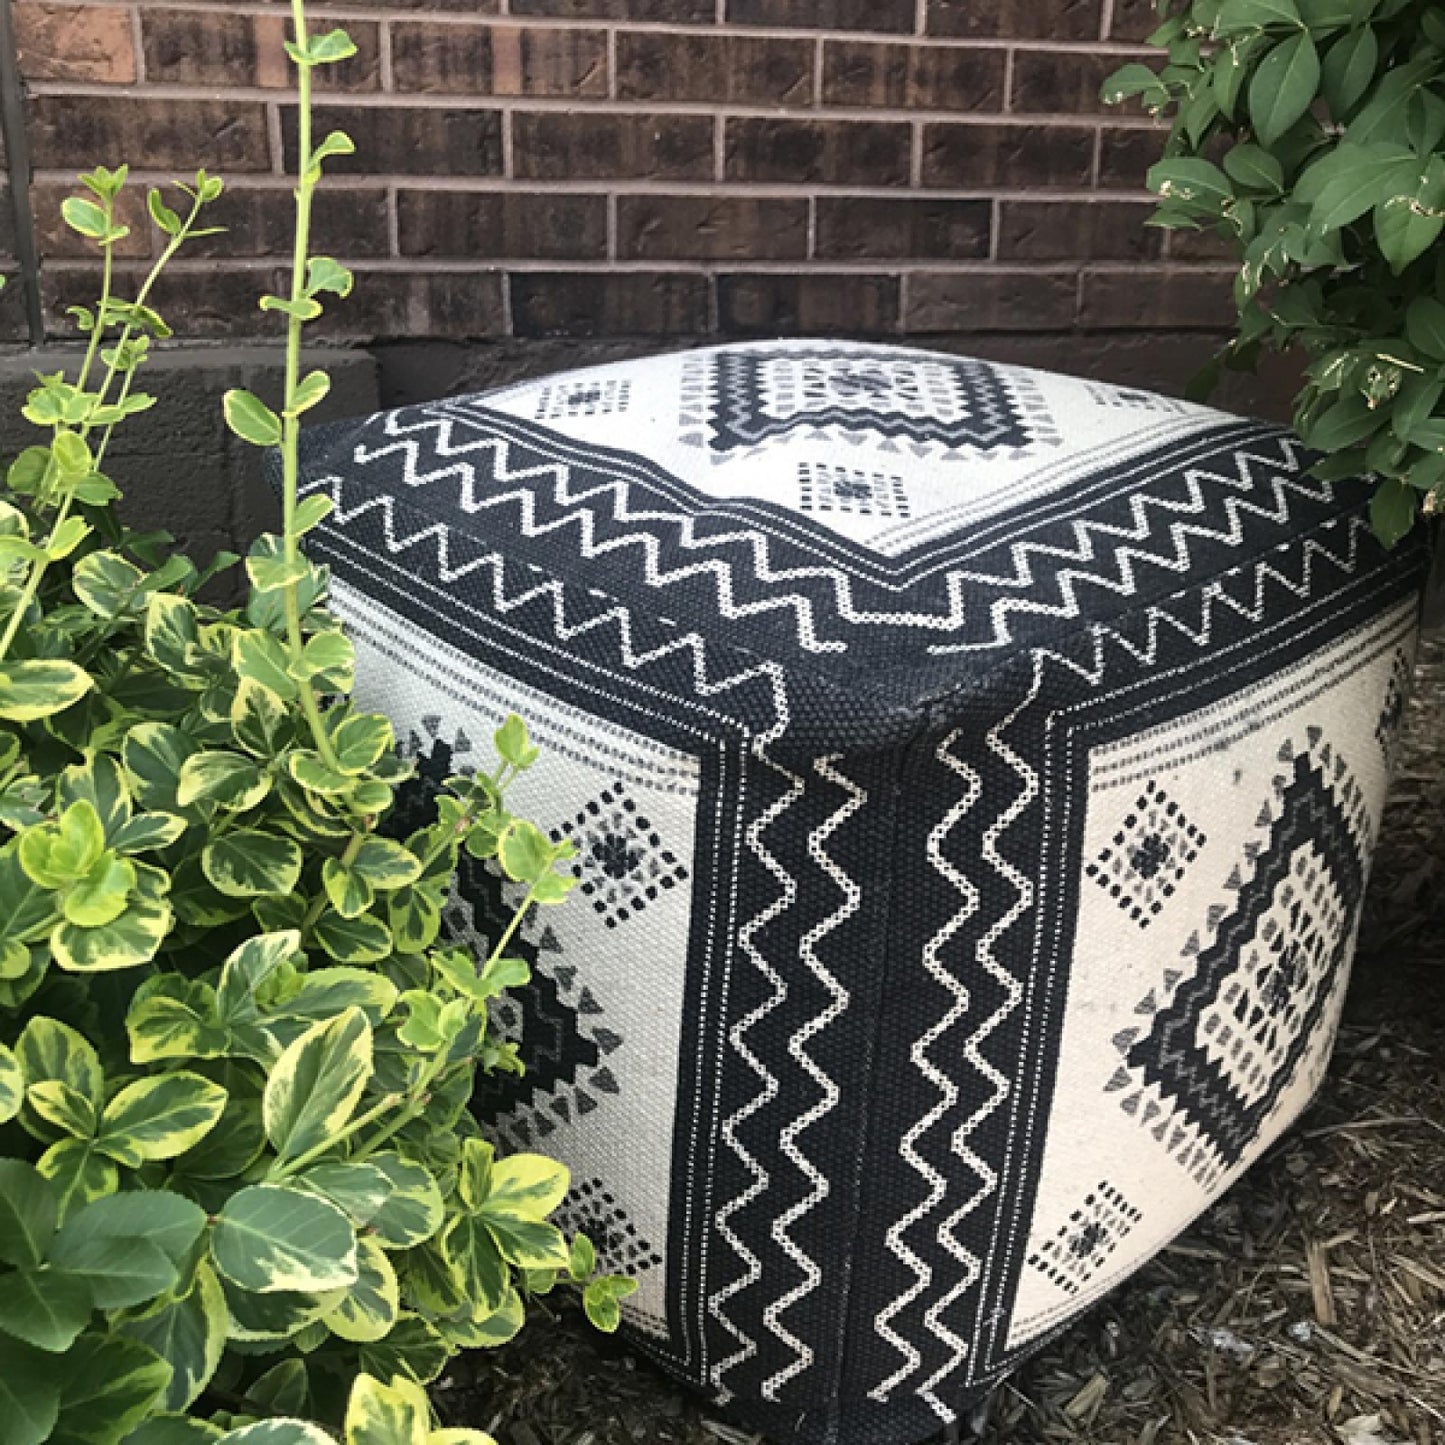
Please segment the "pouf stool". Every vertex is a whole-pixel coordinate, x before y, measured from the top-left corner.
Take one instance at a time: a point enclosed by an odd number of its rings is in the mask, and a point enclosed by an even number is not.
[[[430,778],[490,759],[490,730],[511,709],[527,718],[543,760],[515,785],[516,809],[578,844],[579,892],[521,930],[536,981],[498,1014],[529,1066],[481,1102],[504,1144],[554,1153],[573,1170],[564,1219],[641,1284],[625,1313],[635,1343],[779,1440],[889,1445],[936,1432],[1052,1333],[1145,1261],[1232,1183],[1299,1113],[1320,1080],[1336,1025],[1414,645],[1423,545],[1384,550],[1369,531],[1366,484],[1322,482],[1289,432],[1154,394],[923,351],[856,343],[730,345],[585,370],[319,429],[306,437],[303,484],[337,504],[313,541],[357,645],[360,701],[389,713]],[[478,866],[463,878],[447,918],[454,935],[485,947],[513,900]]]

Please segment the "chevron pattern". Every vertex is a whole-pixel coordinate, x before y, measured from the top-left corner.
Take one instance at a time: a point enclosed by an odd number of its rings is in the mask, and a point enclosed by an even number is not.
[[[350,598],[386,610],[398,694],[409,687],[406,651],[434,648],[513,683],[599,769],[617,729],[695,770],[687,848],[658,825],[667,881],[639,907],[605,885],[580,907],[594,932],[532,1006],[549,1101],[623,1057],[642,1060],[628,1117],[670,1121],[670,1157],[640,1164],[623,1139],[599,1133],[579,1158],[579,1178],[633,1221],[638,1201],[667,1202],[633,1229],[646,1241],[647,1304],[630,1315],[636,1345],[755,1424],[808,1445],[910,1445],[966,1408],[1031,1348],[1179,1228],[1300,1108],[1324,1064],[1390,755],[1382,722],[1400,693],[1423,557],[1413,542],[1386,554],[1370,534],[1362,484],[1319,481],[1298,441],[1282,430],[1137,392],[967,362],[977,395],[1012,398],[966,449],[908,410],[943,363],[887,348],[782,343],[619,365],[308,432],[304,484],[335,503],[314,544]],[[1188,823],[1189,864],[1147,889],[1171,842],[1122,821],[1147,784]],[[676,984],[667,1057],[655,1057],[656,1009],[624,1013],[602,991],[606,971]],[[1102,857],[1147,900],[1146,929],[1087,871]],[[776,393],[727,400],[738,445],[718,445],[715,378]],[[887,503],[822,504],[820,486],[886,482]],[[619,1100],[612,1096],[539,1142],[564,1153]],[[548,824],[579,827],[589,800],[630,797],[605,777]],[[461,686],[461,737],[484,740],[496,719]],[[565,1012],[585,997],[603,1011],[581,1055]],[[1078,1117],[1096,1122],[1100,1158],[1070,1155]],[[653,921],[681,896],[687,923],[667,932]],[[1257,840],[1289,833],[1288,867]],[[621,835],[595,866],[623,866]]]

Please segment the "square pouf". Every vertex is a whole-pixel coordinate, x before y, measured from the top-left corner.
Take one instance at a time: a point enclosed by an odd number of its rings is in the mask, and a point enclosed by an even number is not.
[[[490,758],[490,732],[509,709],[529,720],[543,760],[516,785],[516,809],[577,844],[578,892],[522,930],[536,982],[498,1012],[528,1064],[478,1102],[505,1145],[554,1153],[574,1176],[562,1217],[641,1284],[625,1315],[636,1344],[779,1440],[865,1445],[919,1441],[957,1417],[1027,1353],[1159,1250],[1283,1132],[1319,1084],[1336,1026],[1414,646],[1423,545],[1381,549],[1366,520],[1367,484],[1322,482],[1289,432],[1158,395],[930,352],[866,345],[794,342],[724,346],[578,372],[315,430],[305,444],[305,486],[337,504],[313,540],[358,647],[360,701],[390,713],[426,777]],[[455,892],[447,927],[484,948],[514,900],[477,864]]]

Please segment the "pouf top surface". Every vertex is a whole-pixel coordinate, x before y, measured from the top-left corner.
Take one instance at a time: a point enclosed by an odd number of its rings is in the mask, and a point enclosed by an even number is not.
[[[310,486],[336,489],[343,511],[385,500],[393,551],[444,519],[453,572],[467,547],[497,549],[550,575],[609,595],[663,622],[790,663],[904,710],[999,664],[1015,647],[1146,614],[1151,603],[1231,571],[1262,551],[1360,507],[1364,489],[1310,477],[1307,454],[1289,431],[1149,392],[931,351],[831,340],[735,344],[625,361],[392,412],[310,433],[304,458]]]

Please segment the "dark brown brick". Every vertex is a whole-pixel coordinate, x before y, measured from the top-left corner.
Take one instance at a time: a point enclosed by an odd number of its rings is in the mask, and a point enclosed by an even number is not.
[[[86,81],[119,84],[133,83],[138,78],[129,12],[126,8],[106,5],[63,6],[19,0],[13,11],[21,74],[29,81]]]
[[[1222,262],[1237,263],[1239,259],[1238,245],[1235,239],[1212,228],[1199,230],[1181,229],[1160,233],[1166,236],[1165,248],[1169,259],[1190,262]]]
[[[201,158],[213,172],[270,170],[270,155],[263,104],[258,102],[174,100],[145,97],[88,95],[84,96],[39,96],[30,102],[32,160],[38,169],[88,169],[99,163],[113,166],[142,156],[148,167],[192,169]]]
[[[822,93],[824,103],[850,106],[964,111],[1000,111],[1003,107],[1006,50],[862,41],[828,41],[824,51]]]
[[[1055,202],[1024,200],[1005,200],[1000,207],[998,255],[1000,259],[1042,261],[1081,259],[1151,260],[1161,254],[1162,232],[1145,224],[1153,209],[1149,203],[1117,202]]]
[[[726,18],[730,23],[775,26],[908,33],[914,29],[916,10],[914,0],[727,0]]]
[[[505,333],[504,278],[499,271],[430,272],[415,274],[358,271],[354,290],[345,301],[332,304],[316,328],[315,335],[331,339],[362,340],[432,337],[459,340],[495,337]]]
[[[1092,129],[1081,126],[935,123],[924,127],[922,177],[924,186],[959,188],[1026,188],[1054,186],[1085,187],[1091,182],[1095,137]]]
[[[532,27],[464,27],[452,23],[395,22],[392,31],[393,71],[397,89],[410,93],[523,95],[598,98],[608,95],[607,40],[603,31]]]
[[[479,193],[401,189],[397,196],[401,253],[413,256],[551,259],[603,259],[607,253],[607,199],[600,195],[514,191]]]
[[[1162,24],[1162,20],[1152,0],[1114,0],[1108,38],[1118,41],[1144,41]]]
[[[929,0],[926,25],[928,34],[951,37],[992,37],[1018,39],[1046,39],[1064,41],[1086,41],[1100,38],[1102,19],[1102,0]]]
[[[1077,294],[1077,276],[1070,272],[1013,271],[1001,268],[975,272],[916,273],[909,276],[906,309],[903,319],[904,331],[924,333],[966,333],[978,331],[1042,331],[1070,329],[1074,318]]]
[[[78,235],[64,221],[61,207],[67,197],[78,195],[89,197],[89,193],[74,184],[35,183],[31,187],[30,196],[38,249],[42,258],[95,259],[98,255],[94,242]],[[154,228],[147,212],[143,188],[132,184],[117,197],[116,215],[120,223],[130,228],[130,234],[115,245],[115,256],[121,259],[149,257],[153,254],[152,239]],[[9,221],[9,193],[4,198]]]
[[[210,224],[226,227],[223,235],[202,238],[186,247],[186,256],[289,257],[294,231],[294,197],[289,187],[256,187],[229,187],[205,213]],[[379,187],[357,188],[323,183],[312,210],[311,243],[313,252],[351,259],[384,257],[390,254],[386,191]],[[168,194],[168,202],[179,207],[182,197]]]
[[[1099,96],[1103,82],[1131,57],[1069,52],[1019,51],[1014,56],[1011,110],[1017,113],[1104,113],[1112,110]]]
[[[295,85],[294,71],[283,49],[291,29],[281,15],[249,15],[218,8],[197,11],[147,8],[141,11],[142,37],[147,80],[163,83],[281,88]],[[319,67],[313,73],[318,90],[371,91],[380,89],[379,27],[373,22],[351,21],[344,27],[357,46],[357,53],[343,62]]]
[[[820,198],[817,202],[816,247],[818,257],[830,260],[892,258],[969,259],[988,256],[993,205],[987,200],[945,200],[934,198]]]
[[[783,274],[745,273],[723,275],[718,278],[719,327],[725,334],[746,335],[854,334],[881,335],[897,330],[899,309],[899,281],[897,276],[808,272]]]
[[[160,276],[151,294],[151,303],[180,336],[214,339],[265,335],[274,338],[280,335],[276,315],[261,312],[256,301],[265,292],[278,290],[279,278],[276,272],[230,269],[220,263],[205,271],[169,269]],[[73,305],[92,305],[99,293],[100,275],[98,267],[73,265],[50,265],[43,271],[42,296],[48,332],[55,335],[74,335],[74,322],[65,312]],[[127,272],[121,284],[133,289],[140,275]]]
[[[894,186],[908,184],[912,130],[907,124],[869,121],[821,121],[808,119],[732,118],[726,124],[726,173],[729,180],[744,181]]]
[[[706,277],[692,274],[623,272],[564,273],[515,273],[510,279],[514,331],[518,336],[673,335],[699,334],[708,331],[708,289]]]
[[[579,19],[665,21],[675,23],[710,23],[716,18],[715,0],[512,0],[509,12],[514,15],[542,16]]]
[[[713,167],[713,117],[704,115],[649,115],[583,112],[517,112],[512,119],[515,175],[524,179],[644,178],[666,180],[711,178]]]
[[[8,342],[20,342],[30,339],[26,311],[26,285],[23,278],[10,263],[0,262],[0,276],[4,277],[6,284],[0,288],[0,340]]]
[[[1110,188],[1145,189],[1147,172],[1162,156],[1167,132],[1163,129],[1106,129],[1101,132],[1099,159],[1099,186]]]
[[[623,259],[650,260],[679,259],[743,260],[802,259],[808,252],[808,205],[806,199],[766,199],[719,196],[665,196],[637,195],[618,198],[618,255]]]
[[[317,108],[315,126],[318,136],[337,128],[349,133],[355,142],[357,154],[329,160],[327,169],[334,173],[448,175],[494,175],[502,172],[501,115],[492,110],[326,105]],[[295,168],[296,116],[293,105],[282,108],[282,124],[286,167]]]
[[[593,98],[607,97],[609,87],[606,33],[595,30],[569,30],[552,27],[497,27],[493,29],[493,89],[499,95]]]
[[[652,101],[700,101],[797,106],[812,103],[814,43],[808,40],[732,34],[681,34],[651,31],[620,32],[617,39],[618,95],[625,100]]]
[[[1084,328],[1150,328],[1220,330],[1232,329],[1236,316],[1231,289],[1233,271],[1174,269],[1144,273],[1137,270],[1084,272],[1079,319]]]
[[[395,89],[407,93],[475,93],[492,91],[492,56],[491,33],[487,28],[419,21],[396,21],[391,28],[392,71]]]
[[[470,17],[475,16],[497,15],[501,13],[501,0],[388,0],[387,9],[411,12],[461,12]],[[375,9],[375,0],[328,0],[328,8],[365,5]]]

